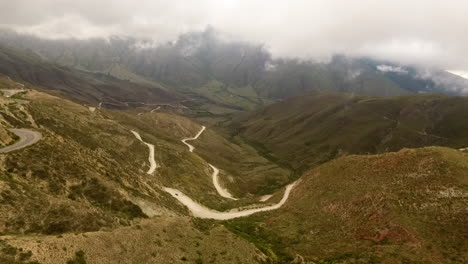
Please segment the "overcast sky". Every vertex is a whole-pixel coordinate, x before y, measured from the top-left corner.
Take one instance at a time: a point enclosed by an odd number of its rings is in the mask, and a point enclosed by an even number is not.
[[[208,25],[233,38],[265,44],[276,56],[292,56],[324,58],[333,53],[343,53],[351,55],[368,55],[408,62],[436,65],[449,69],[468,71],[468,0],[314,0],[169,0],[165,1],[147,0],[0,0],[0,25],[49,38],[60,38],[73,37],[77,38],[102,37],[113,35],[122,35],[151,38],[161,42],[175,39],[181,33],[193,30],[202,30]]]

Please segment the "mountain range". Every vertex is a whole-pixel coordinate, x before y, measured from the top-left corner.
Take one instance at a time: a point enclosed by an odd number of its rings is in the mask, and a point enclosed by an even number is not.
[[[37,78],[58,71],[57,67],[79,72],[80,77],[92,82],[103,82],[106,76],[129,82],[133,85],[132,91],[144,90],[146,95],[150,86],[156,90],[164,89],[182,94],[199,102],[201,110],[216,114],[239,110],[247,110],[309,91],[344,92],[377,96],[394,96],[419,93],[440,93],[450,95],[464,95],[468,85],[468,80],[440,69],[400,64],[368,58],[353,58],[335,54],[328,62],[300,59],[276,58],[262,45],[225,39],[215,29],[209,28],[203,31],[184,34],[175,41],[158,45],[152,41],[127,37],[112,37],[108,39],[73,40],[46,40],[5,30],[0,32],[0,42],[3,46],[2,50],[10,55],[4,55],[0,65],[5,65],[0,73],[22,77],[39,85],[48,77]],[[6,46],[26,55],[29,60],[42,61],[50,64],[51,68],[37,72],[11,73],[12,63],[22,63],[15,58],[5,61],[15,51],[5,51]],[[104,100],[107,95],[101,93],[106,89],[97,87],[100,93],[93,94],[93,104],[99,99]],[[120,92],[113,91],[113,96],[126,92],[125,97],[130,96],[124,87]],[[154,99],[135,95],[141,101],[150,101]],[[123,86],[115,81],[107,80],[111,86]],[[122,98],[116,98],[114,103],[126,101]],[[36,80],[30,79],[37,74]],[[61,79],[56,76],[52,80]]]

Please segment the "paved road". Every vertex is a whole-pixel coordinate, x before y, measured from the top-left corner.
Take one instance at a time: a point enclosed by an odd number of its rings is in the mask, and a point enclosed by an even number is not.
[[[0,153],[7,153],[12,151],[21,149],[36,143],[37,142],[42,138],[42,134],[38,132],[29,130],[30,129],[11,129],[9,130],[21,138],[20,139],[20,140],[12,145],[0,149]]]

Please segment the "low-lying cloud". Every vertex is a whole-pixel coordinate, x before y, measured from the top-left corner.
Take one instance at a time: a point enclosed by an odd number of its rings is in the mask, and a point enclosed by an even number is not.
[[[334,53],[340,53],[359,56],[364,55],[407,63],[414,63],[439,66],[447,69],[468,71],[468,58],[465,54],[468,43],[468,2],[463,0],[415,0],[409,1],[397,0],[387,1],[359,0],[351,1],[329,0],[205,0],[189,1],[181,0],[165,1],[143,0],[84,0],[78,1],[56,0],[20,0],[10,1],[2,0],[0,15],[0,25],[22,32],[34,34],[48,38],[77,38],[106,37],[112,35],[121,35],[152,38],[159,43],[176,39],[179,34],[195,30],[201,30],[210,25],[231,38],[265,44],[275,56],[309,57],[324,60]]]
[[[384,72],[390,72],[404,74],[408,73],[408,71],[404,69],[400,66],[382,65],[378,65],[377,68],[379,71]]]

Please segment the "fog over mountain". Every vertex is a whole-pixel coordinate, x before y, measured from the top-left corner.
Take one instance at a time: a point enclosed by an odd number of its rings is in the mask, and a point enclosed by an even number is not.
[[[371,56],[403,63],[428,65],[456,71],[468,71],[468,59],[464,55],[468,42],[468,37],[465,33],[468,29],[468,2],[459,0],[439,1],[435,0],[393,1],[373,1],[369,0],[351,1],[309,1],[301,0],[281,1],[273,0],[241,1],[229,0],[171,1],[131,0],[74,1],[44,0],[28,1],[24,0],[12,1],[3,1],[0,13],[0,25],[25,33],[29,33],[48,38],[78,38],[105,37],[113,35],[151,38],[159,43],[174,40],[182,33],[204,29],[209,25],[215,28],[227,38],[263,44],[276,56],[310,57],[323,60],[336,53],[358,56]]]

